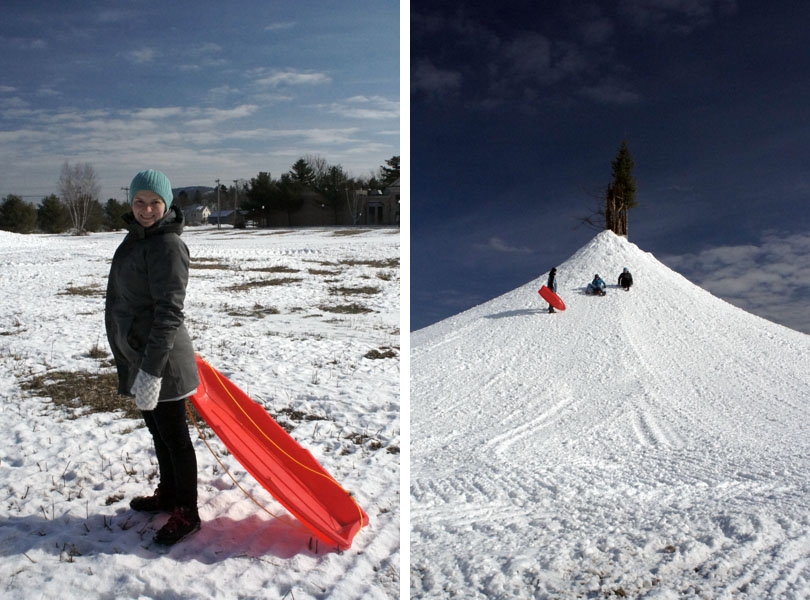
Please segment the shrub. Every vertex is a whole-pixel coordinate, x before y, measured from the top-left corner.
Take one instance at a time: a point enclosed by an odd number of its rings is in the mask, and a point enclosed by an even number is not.
[[[30,204],[24,201],[21,197],[14,195],[8,195],[0,206],[0,229],[17,233],[31,233],[35,228],[37,224],[37,210]]]

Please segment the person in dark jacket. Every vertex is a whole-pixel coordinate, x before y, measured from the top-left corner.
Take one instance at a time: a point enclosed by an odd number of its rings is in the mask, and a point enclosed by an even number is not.
[[[155,542],[172,545],[200,528],[200,520],[197,507],[197,462],[186,419],[185,399],[195,392],[199,382],[195,356],[190,336],[185,327],[183,309],[189,270],[189,251],[180,237],[184,224],[182,211],[172,204],[173,196],[169,179],[161,171],[147,170],[137,174],[130,184],[128,197],[133,211],[123,216],[129,232],[114,254],[108,281],[105,309],[105,323],[107,335],[117,369],[120,394],[134,397],[153,439],[159,470],[159,484],[153,495],[133,498],[130,505],[133,510],[150,512],[163,511],[171,513],[168,523],[156,533]]]
[[[618,281],[618,285],[626,291],[630,291],[629,290],[633,283],[632,275],[626,267],[624,267],[622,272],[619,276]]]
[[[556,268],[552,268],[549,274],[547,282],[547,287],[552,291],[556,293],[557,289],[556,278],[556,272],[557,272]],[[554,313],[556,312],[553,306],[549,303],[548,310],[549,313]]]

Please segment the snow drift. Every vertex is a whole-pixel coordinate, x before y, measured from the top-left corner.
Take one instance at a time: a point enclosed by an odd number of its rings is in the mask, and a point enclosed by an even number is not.
[[[632,597],[679,598],[805,598],[810,596],[810,466],[808,434],[810,427],[810,337],[749,314],[699,288],[623,238],[604,231],[558,268],[558,293],[569,307],[565,313],[549,314],[537,293],[547,274],[507,294],[411,335],[411,591],[413,597],[516,598]],[[585,296],[584,289],[596,272],[609,284],[606,298]],[[615,283],[624,266],[632,271],[636,285],[628,293]]]

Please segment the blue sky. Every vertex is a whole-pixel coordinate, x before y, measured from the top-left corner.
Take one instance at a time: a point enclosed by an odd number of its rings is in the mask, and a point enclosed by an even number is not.
[[[228,3],[208,1],[8,1],[3,3],[0,42],[0,198],[13,192],[35,202],[55,190],[63,161],[92,163],[102,187],[102,201],[109,197],[124,198],[123,188],[137,171],[146,168],[164,169],[174,186],[213,185],[217,177],[229,185],[233,179],[249,179],[266,170],[278,177],[303,155],[317,155],[357,176],[367,176],[400,152],[399,91],[400,18],[398,2],[370,0],[288,2],[246,1]]]
[[[810,332],[810,213],[810,54],[807,49],[810,3],[789,0],[770,4],[725,0],[669,0],[454,2],[420,0],[411,2],[411,328],[418,329],[522,285],[570,257],[596,233],[577,224],[597,204],[593,195],[610,181],[611,165],[624,137],[635,159],[639,206],[630,212],[629,239],[702,286],[742,307],[792,327]]]

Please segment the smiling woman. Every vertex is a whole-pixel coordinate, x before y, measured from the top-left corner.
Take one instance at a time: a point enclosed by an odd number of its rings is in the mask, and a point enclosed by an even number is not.
[[[138,173],[131,182],[129,192],[133,213],[124,217],[129,233],[116,251],[111,266],[106,297],[105,320],[107,335],[118,373],[119,394],[133,396],[153,439],[159,468],[159,484],[153,495],[135,497],[129,505],[134,511],[171,513],[169,520],[157,533],[155,541],[169,546],[201,528],[197,505],[197,467],[195,451],[188,432],[184,400],[196,391],[199,381],[192,343],[184,324],[183,312],[189,265],[189,250],[180,238],[183,228],[183,213],[172,203],[173,195],[169,179],[161,171],[147,170]]]

